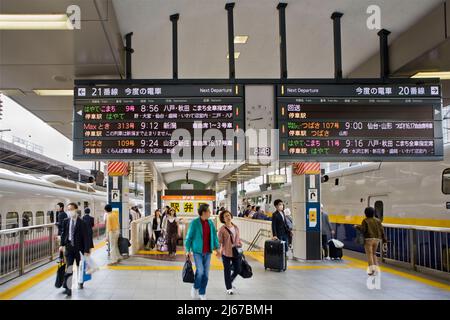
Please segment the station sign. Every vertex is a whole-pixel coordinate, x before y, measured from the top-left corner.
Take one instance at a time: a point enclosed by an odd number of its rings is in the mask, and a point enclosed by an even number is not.
[[[73,133],[74,149],[74,160],[110,160],[119,159],[123,160],[144,159],[156,161],[168,161],[178,151],[183,157],[177,161],[205,160],[202,156],[205,150],[213,150],[208,155],[215,157],[215,150],[221,150],[220,156],[224,158],[234,154],[235,158],[240,154],[236,150],[240,147],[232,135],[240,129],[244,129],[245,119],[243,86],[230,84],[218,85],[151,85],[127,83],[110,86],[96,81],[94,85],[76,85],[74,92],[74,129]]]
[[[443,140],[441,107],[442,105],[440,84],[382,84],[341,84],[295,85],[287,84],[277,86],[277,126],[280,138],[279,151],[280,160],[293,161],[391,161],[402,160],[406,161],[443,160]]]

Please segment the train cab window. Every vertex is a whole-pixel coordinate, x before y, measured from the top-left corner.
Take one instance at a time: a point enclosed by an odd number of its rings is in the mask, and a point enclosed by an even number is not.
[[[35,224],[37,225],[41,225],[44,224],[44,212],[42,211],[37,211],[36,214],[36,220]]]
[[[383,201],[382,201],[379,200],[374,203],[375,215],[381,221],[383,221],[383,210],[384,204],[383,206]]]
[[[448,168],[444,170],[442,176],[442,192],[445,194],[450,194],[450,168]]]
[[[22,227],[26,227],[34,225],[33,224],[33,216],[31,211],[24,211],[22,215]]]
[[[19,226],[19,216],[17,212],[8,212],[6,216],[6,229],[18,228]]]

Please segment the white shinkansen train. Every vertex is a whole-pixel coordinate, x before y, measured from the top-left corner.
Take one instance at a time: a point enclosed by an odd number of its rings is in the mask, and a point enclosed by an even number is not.
[[[55,222],[55,219],[57,203],[62,202],[66,207],[69,202],[77,203],[82,214],[84,208],[89,207],[96,224],[103,224],[104,205],[106,205],[107,195],[105,191],[97,190],[88,184],[71,181],[56,175],[33,175],[14,172],[0,168],[0,230],[22,227],[24,220],[28,220],[28,225],[32,226],[51,223]],[[144,202],[130,195],[130,207],[135,205],[142,206]]]
[[[364,215],[364,208],[368,206],[374,207],[377,215],[384,223],[393,224],[440,227],[450,228],[450,145],[445,145],[444,160],[436,162],[396,162],[374,163],[337,170],[328,174],[328,181],[321,184],[321,201],[324,206],[324,210],[329,214],[330,222],[346,225],[351,225],[360,223]],[[287,207],[291,208],[291,186],[288,184],[276,190],[261,192],[250,192],[240,199],[239,203],[243,203],[243,198],[250,199],[252,204],[259,205],[268,212],[274,212],[273,201],[279,198],[285,202]]]

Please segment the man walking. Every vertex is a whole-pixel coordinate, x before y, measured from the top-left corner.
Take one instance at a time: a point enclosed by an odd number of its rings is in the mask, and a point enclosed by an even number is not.
[[[88,232],[85,224],[82,219],[78,217],[77,211],[78,207],[76,203],[70,203],[67,207],[70,216],[63,221],[62,222],[61,245],[59,250],[65,253],[66,265],[66,270],[63,287],[65,288],[65,294],[70,297],[72,293],[71,286],[72,288],[73,265],[75,261],[78,267],[80,263],[80,252],[88,257],[90,249]],[[83,289],[83,283],[79,283],[79,289]]]
[[[64,204],[61,202],[60,201],[57,205],[56,220],[56,224],[58,228],[58,236],[61,236],[62,231],[62,227],[63,221],[67,218],[68,218],[67,214],[64,210]]]
[[[211,255],[212,251],[215,251],[216,256],[220,258],[219,248],[220,248],[216,229],[212,221],[210,221],[211,211],[208,204],[201,204],[198,210],[199,218],[194,219],[191,223],[188,230],[185,243],[186,255],[190,258],[194,257],[196,269],[195,282],[191,290],[191,297],[194,299],[199,298],[202,300],[206,300],[206,287],[207,287]]]
[[[278,199],[274,201],[274,205],[276,209],[272,216],[272,231],[273,239],[276,240],[278,239],[285,242],[285,247],[286,253],[288,250],[289,236],[292,231],[290,231],[287,225],[286,217],[284,211],[284,204],[282,200]]]

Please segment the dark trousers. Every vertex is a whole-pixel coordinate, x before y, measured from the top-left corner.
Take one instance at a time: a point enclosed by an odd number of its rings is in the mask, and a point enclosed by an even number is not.
[[[73,269],[73,265],[75,261],[76,263],[77,268],[80,264],[80,252],[75,250],[75,249],[71,244],[67,244],[65,248],[66,270],[64,277],[64,280],[63,287],[67,289],[71,289],[72,283]]]
[[[167,241],[168,248],[168,252],[169,254],[174,253],[176,253],[177,244],[177,240],[178,234],[168,234]]]
[[[240,263],[241,259],[240,257],[236,258],[233,257],[233,258],[222,255],[222,257],[224,268],[224,275],[226,288],[227,290],[232,289],[232,283],[239,273],[240,271],[241,265]],[[233,267],[233,272],[232,269],[232,265]]]
[[[322,247],[324,251],[324,257],[328,257],[329,253],[328,252],[328,243],[327,245],[328,238],[326,234],[322,234]]]
[[[156,243],[158,239],[161,235],[161,231],[154,231],[155,235],[155,240],[154,238],[155,242]]]

